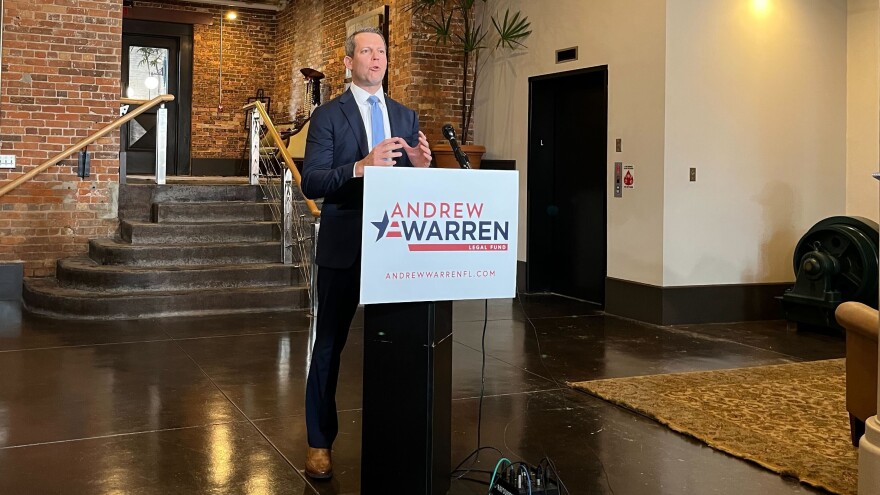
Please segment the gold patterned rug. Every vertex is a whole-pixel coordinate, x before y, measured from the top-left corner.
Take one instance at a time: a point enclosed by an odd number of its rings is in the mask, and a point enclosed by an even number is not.
[[[836,493],[849,495],[857,493],[858,452],[850,443],[848,415],[845,406],[845,359],[829,360],[705,372],[684,373],[577,382],[569,385],[652,418],[674,430],[692,436],[714,448],[751,461],[780,474],[796,477],[804,483]]]

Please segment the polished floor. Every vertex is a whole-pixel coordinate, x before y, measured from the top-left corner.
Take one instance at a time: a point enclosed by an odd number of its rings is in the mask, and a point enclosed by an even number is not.
[[[354,328],[343,358],[338,397],[341,431],[334,448],[335,476],[330,482],[311,482],[301,474],[305,450],[303,392],[309,344],[309,319],[300,313],[104,322],[59,321],[22,314],[17,303],[0,302],[0,494],[359,494],[362,330]],[[843,357],[845,340],[838,334],[797,332],[780,322],[658,327],[605,315],[580,302],[546,294],[489,302],[481,444],[498,450],[508,458],[536,464],[544,456],[552,459],[571,494],[763,494],[818,493],[808,487],[712,449],[641,416],[566,387],[566,381],[727,368]],[[454,305],[453,406],[453,466],[476,447],[484,302],[468,300]],[[467,477],[485,481],[499,454],[486,448]],[[485,494],[488,486],[466,478],[452,481],[451,494]],[[388,494],[412,494],[411,488],[394,484],[394,458],[389,458]]]

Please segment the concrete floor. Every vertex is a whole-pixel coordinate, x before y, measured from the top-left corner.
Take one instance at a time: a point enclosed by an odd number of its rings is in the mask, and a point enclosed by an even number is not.
[[[334,478],[328,482],[311,482],[301,474],[305,451],[303,405],[310,319],[299,313],[101,322],[61,321],[22,314],[17,303],[0,303],[0,494],[167,494],[176,493],[245,494],[359,494],[362,331],[354,327],[343,357],[339,391],[340,435],[334,447]],[[499,449],[507,458],[535,463],[547,455],[556,463],[562,480],[572,494],[737,494],[818,493],[806,486],[710,448],[629,411],[565,387],[568,381],[761,365],[844,357],[844,338],[838,334],[795,332],[779,321],[753,323],[659,327],[603,315],[585,304],[555,296],[524,296],[520,299],[489,301],[485,394],[481,434],[482,446]],[[453,467],[476,447],[483,316],[482,300],[455,303],[453,374]],[[452,481],[452,494],[486,494],[487,485],[463,479]],[[492,470],[499,455],[487,449],[473,469]],[[394,459],[389,459],[388,493],[409,493],[408,488],[394,485]],[[486,481],[488,475],[475,471],[468,476]],[[362,326],[360,314],[353,326]]]

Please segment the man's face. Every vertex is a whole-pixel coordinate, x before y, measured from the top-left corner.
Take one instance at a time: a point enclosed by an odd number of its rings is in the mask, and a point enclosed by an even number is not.
[[[346,56],[344,60],[345,66],[351,71],[353,83],[366,90],[378,89],[381,85],[387,69],[386,47],[381,36],[374,33],[359,33],[354,37],[355,49],[352,57]]]

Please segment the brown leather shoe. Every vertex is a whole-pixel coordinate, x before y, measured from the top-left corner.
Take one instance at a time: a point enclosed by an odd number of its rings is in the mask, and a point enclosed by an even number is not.
[[[309,447],[305,464],[305,472],[308,477],[318,480],[325,480],[332,477],[332,468],[331,453],[330,449],[315,448]]]

